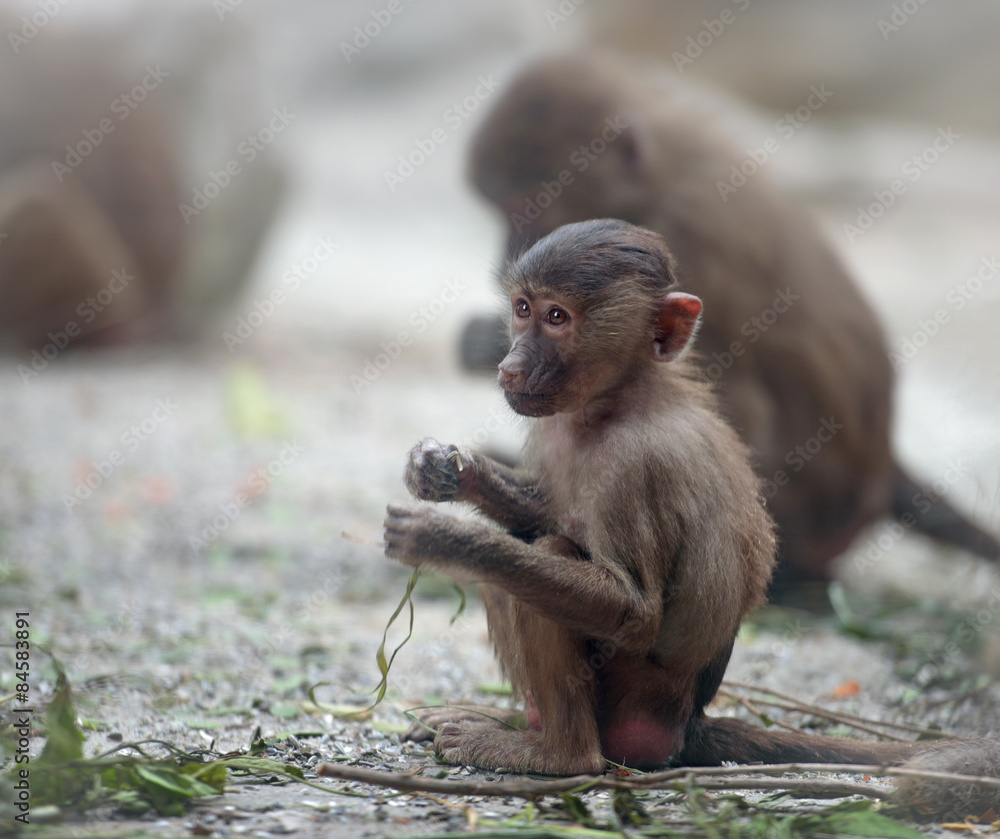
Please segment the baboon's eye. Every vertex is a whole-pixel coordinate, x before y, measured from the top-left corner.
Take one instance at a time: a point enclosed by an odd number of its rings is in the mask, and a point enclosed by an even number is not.
[[[553,307],[548,313],[546,320],[553,325],[561,325],[565,323],[569,320],[569,315],[565,311],[557,307]]]

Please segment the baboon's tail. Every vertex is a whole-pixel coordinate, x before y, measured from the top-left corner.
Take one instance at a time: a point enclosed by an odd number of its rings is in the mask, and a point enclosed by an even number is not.
[[[685,745],[679,757],[681,765],[702,766],[715,766],[727,761],[750,764],[758,762],[767,763],[832,763],[886,765],[901,764],[927,749],[930,743],[892,742],[868,741],[765,729],[737,719],[701,717],[690,725],[685,737]]]
[[[914,527],[921,532],[943,543],[957,546],[988,559],[1000,560],[1000,541],[980,528],[955,509],[944,499],[922,486],[897,466],[897,478],[892,501],[892,512],[895,518]]]
[[[739,763],[840,763],[874,765],[904,765],[910,768],[989,778],[1000,778],[1000,740],[947,740],[899,743],[867,741],[767,730],[739,720],[702,717],[691,720],[685,739],[685,746],[677,760],[680,765],[701,766],[719,765],[727,761]],[[1000,789],[955,781],[907,777],[898,780],[891,802],[907,809],[911,817],[921,820],[962,821],[968,816],[979,817],[991,811],[1000,812]]]

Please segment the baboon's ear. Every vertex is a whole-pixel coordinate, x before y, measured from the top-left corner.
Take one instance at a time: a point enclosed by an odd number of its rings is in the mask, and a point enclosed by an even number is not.
[[[699,298],[683,292],[670,292],[660,301],[660,308],[653,343],[654,358],[659,361],[671,361],[680,356],[691,342],[696,332],[703,306]]]

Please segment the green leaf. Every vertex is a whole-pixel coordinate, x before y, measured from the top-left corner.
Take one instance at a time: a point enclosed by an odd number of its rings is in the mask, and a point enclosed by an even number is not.
[[[453,625],[457,619],[465,613],[467,604],[467,599],[464,589],[455,581],[448,578],[451,585],[457,593],[460,599],[460,603],[450,620],[450,625]]]
[[[150,811],[153,808],[151,802],[139,792],[135,790],[122,790],[109,796],[109,801],[115,805],[117,809],[127,814],[134,815],[140,815]]]
[[[388,673],[397,654],[410,639],[413,632],[414,610],[412,599],[412,593],[420,577],[420,570],[414,570],[409,579],[404,595],[389,620],[385,628],[382,641],[376,653],[376,661],[381,674],[381,680],[376,689],[377,695],[374,703],[365,710],[370,710],[377,706],[383,699],[388,687]],[[409,627],[407,635],[394,650],[387,661],[385,652],[388,630],[407,604],[409,607]]]
[[[564,810],[576,823],[586,827],[596,827],[595,821],[583,799],[576,795],[565,793],[560,796],[562,800]]]
[[[649,824],[651,820],[641,800],[630,790],[613,790],[612,795],[612,803],[613,811],[623,825],[634,827]]]
[[[233,758],[224,758],[214,761],[232,769],[257,774],[271,773],[289,777],[295,780],[305,780],[305,776],[302,770],[297,766],[266,758],[252,758],[237,757]]]
[[[228,404],[230,424],[242,438],[271,437],[285,433],[289,425],[286,417],[279,406],[279,402],[269,390],[265,380],[258,369],[246,362],[235,366],[231,374],[228,386]]]
[[[357,721],[365,721],[370,718],[372,707],[362,708],[341,704],[328,704],[320,701],[315,694],[317,688],[333,684],[327,681],[322,681],[311,686],[308,690],[308,696],[315,708],[324,713],[329,713],[338,719]],[[305,709],[311,712],[310,708]]]
[[[841,817],[831,820],[832,827],[838,833],[852,836],[865,837],[877,837],[877,839],[924,839],[924,834],[920,831],[879,813],[871,812],[869,813],[846,814]]]
[[[508,696],[512,695],[512,688],[510,684],[506,682],[497,682],[495,683],[481,683],[476,686],[476,690],[484,694],[502,696]]]
[[[55,693],[45,713],[45,720],[47,731],[47,740],[36,763],[46,765],[56,765],[83,758],[83,751],[82,747],[85,737],[76,724],[76,715],[71,699],[71,692],[66,675],[60,664],[57,670],[57,684]]]
[[[227,767],[218,761],[210,761],[204,764],[190,763],[182,766],[181,771],[192,776],[212,788],[215,792],[220,794],[224,791],[228,773]]]
[[[381,680],[376,689],[377,695],[373,704],[363,711],[368,712],[375,708],[384,698],[388,685],[388,673],[397,654],[413,635],[414,615],[414,608],[412,600],[413,592],[421,576],[421,571],[415,570],[410,577],[402,599],[390,618],[385,628],[382,641],[376,653],[376,661],[381,674]],[[402,611],[405,605],[409,607],[409,622],[408,633],[387,659],[385,650],[388,632],[391,626]],[[464,590],[455,582],[449,579],[448,581],[458,594],[460,598],[459,606],[451,619],[452,624],[465,612],[467,600]]]
[[[395,733],[401,735],[407,732],[410,728],[410,724],[389,722],[375,721],[371,723],[373,728],[377,731],[383,734],[390,735]]]
[[[918,830],[893,819],[873,809],[873,802],[867,801],[850,802],[832,807],[823,814],[815,817],[823,822],[816,827],[826,832],[856,837],[877,837],[881,839],[924,839],[924,834]]]
[[[161,764],[146,764],[142,762],[137,762],[134,767],[137,778],[145,782],[146,789],[152,793],[159,792],[171,799],[182,800],[216,794],[217,790],[208,784],[203,782],[197,778],[182,772],[178,767]]]
[[[270,713],[276,718],[285,720],[297,718],[303,711],[300,706],[289,703],[278,703],[270,706]]]

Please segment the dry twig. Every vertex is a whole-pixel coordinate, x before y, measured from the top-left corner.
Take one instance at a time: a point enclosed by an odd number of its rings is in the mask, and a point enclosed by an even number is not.
[[[846,712],[832,711],[807,703],[791,695],[775,690],[737,681],[725,680],[722,685],[772,696],[787,701],[788,705],[771,701],[755,700],[761,704],[786,710],[807,713],[868,732],[878,736],[905,742],[907,738],[901,738],[879,730],[875,726],[903,731],[920,736],[943,738],[950,736],[946,732],[900,723],[869,719]]]
[[[794,790],[826,796],[860,795],[878,799],[887,798],[892,791],[875,785],[814,778],[758,778],[737,776],[815,773],[857,774],[902,777],[914,777],[1000,789],[1000,779],[897,767],[845,764],[781,764],[737,767],[681,768],[655,773],[627,776],[577,776],[552,780],[539,780],[525,777],[515,781],[487,782],[423,778],[408,774],[392,773],[335,764],[322,764],[317,771],[320,776],[413,792],[494,797],[516,797],[532,800],[548,795],[604,789],[672,789],[680,782],[689,781],[704,789],[749,789]]]
[[[756,704],[747,697],[741,696],[726,690],[720,689],[717,695],[739,702],[745,709],[759,718],[763,718],[765,715]],[[799,734],[806,734],[805,730],[780,720],[770,720],[774,725]],[[761,704],[775,706],[776,703],[763,701]]]

